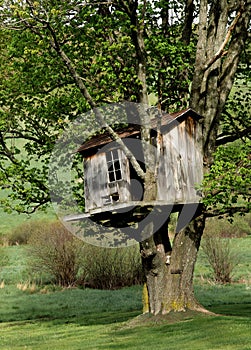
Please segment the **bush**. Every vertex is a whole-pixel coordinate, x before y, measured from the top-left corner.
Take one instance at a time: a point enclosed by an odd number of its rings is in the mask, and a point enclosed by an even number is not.
[[[84,277],[83,282],[85,286],[100,289],[114,289],[138,284],[142,284],[143,278],[140,255],[138,245],[124,248],[104,248],[88,245],[84,245],[84,263],[83,265],[85,270],[83,274]]]
[[[103,248],[94,246],[87,244],[75,237],[59,222],[38,222],[38,225],[33,225],[33,231],[30,236],[29,242],[30,265],[34,276],[38,275],[41,281],[35,281],[44,283],[45,278],[49,281],[65,287],[70,286],[80,286],[101,289],[114,289],[137,284],[142,283],[143,277],[141,266],[141,260],[138,246],[133,246],[125,248]]]
[[[201,246],[203,251],[212,270],[215,282],[223,284],[230,283],[232,278],[233,271],[238,264],[238,260],[237,255],[231,247],[229,238],[223,238],[218,235],[214,234],[215,235],[209,234],[204,234]]]
[[[65,287],[76,285],[78,279],[78,275],[81,265],[83,243],[76,238],[59,222],[54,222],[48,223],[44,222],[44,226],[39,223],[38,227],[34,227],[34,230],[31,235],[29,241],[30,247],[29,251],[31,256],[30,263],[34,272],[43,273],[49,273],[54,279],[55,283]]]
[[[234,238],[244,237],[250,234],[251,234],[250,217],[249,213],[248,215],[243,216],[235,215],[233,219],[233,222],[231,223],[226,219],[222,219],[214,218],[208,219],[206,225],[205,229],[205,233],[210,235],[214,235],[215,231],[219,236],[223,237]]]

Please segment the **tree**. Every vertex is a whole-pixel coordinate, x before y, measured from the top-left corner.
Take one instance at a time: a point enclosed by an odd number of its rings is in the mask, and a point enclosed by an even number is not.
[[[250,17],[250,2],[219,0],[210,1],[202,0],[197,4],[191,0],[176,2],[160,0],[155,2],[130,0],[98,1],[83,1],[73,0],[68,4],[57,1],[28,1],[20,2],[5,0],[1,8],[3,29],[6,36],[15,33],[2,49],[3,55],[11,56],[11,61],[2,71],[3,76],[10,76],[10,83],[3,81],[5,97],[2,102],[1,154],[13,164],[9,167],[2,163],[2,181],[11,185],[16,191],[16,198],[30,210],[48,202],[48,194],[44,180],[49,153],[52,143],[66,123],[76,115],[92,107],[96,112],[96,117],[125,151],[138,174],[144,181],[144,201],[154,199],[156,195],[155,172],[156,161],[149,152],[145,152],[145,169],[141,168],[114,131],[104,120],[96,108],[105,102],[114,102],[126,100],[149,104],[149,92],[157,96],[157,106],[171,110],[189,105],[203,116],[203,148],[205,164],[205,174],[210,174],[218,143],[229,142],[228,136],[236,139],[247,136],[249,126],[242,123],[242,131],[229,135],[218,140],[219,135],[226,120],[225,108],[234,80],[240,58],[247,42]],[[207,214],[206,207],[208,203],[205,198],[205,206],[200,206],[193,221],[184,229],[176,233],[172,247],[171,265],[165,265],[165,251],[172,246],[167,238],[167,223],[141,244],[142,261],[145,271],[149,296],[149,311],[154,314],[191,309],[203,310],[194,297],[192,283],[194,267]],[[24,161],[17,156],[17,149],[9,146],[8,139],[19,138],[35,142],[24,145],[30,159]],[[150,115],[143,114],[142,141],[150,144]],[[42,171],[31,166],[31,158],[44,157],[45,165]],[[243,189],[247,189],[248,177],[246,183],[234,188],[235,196],[243,193]],[[15,183],[12,173],[22,175],[26,182]],[[144,229],[150,233],[155,229],[151,223]],[[10,124],[6,118],[8,111],[13,116]],[[223,204],[221,211],[226,212],[229,208]],[[33,117],[39,110],[39,122]],[[18,81],[18,92],[12,85]],[[36,150],[36,142],[42,146],[40,150]],[[35,184],[35,191],[31,188],[26,184]],[[65,100],[65,92],[71,97]],[[247,210],[246,201],[242,210]],[[241,208],[230,208],[232,212]],[[10,99],[15,96],[15,101]]]

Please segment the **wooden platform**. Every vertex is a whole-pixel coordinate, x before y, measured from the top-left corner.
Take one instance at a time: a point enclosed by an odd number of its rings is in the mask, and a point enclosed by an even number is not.
[[[194,204],[194,202],[190,203],[169,203],[162,201],[142,202],[144,201],[131,201],[133,202],[115,204],[113,205],[107,205],[106,207],[93,209],[88,212],[69,215],[64,217],[63,221],[67,222],[82,221],[80,220],[90,219],[95,222],[107,227],[111,226],[118,227],[130,226],[136,223],[141,221],[145,217],[151,213],[156,216],[161,215],[165,215],[165,213],[169,216],[171,212],[179,212],[185,204]]]

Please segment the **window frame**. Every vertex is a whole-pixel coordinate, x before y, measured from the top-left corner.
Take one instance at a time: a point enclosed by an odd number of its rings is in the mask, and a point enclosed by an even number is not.
[[[107,151],[106,152],[106,159],[108,175],[108,183],[116,183],[123,180],[122,171],[121,160],[120,153],[119,151],[121,150],[114,148],[116,149],[111,149]]]

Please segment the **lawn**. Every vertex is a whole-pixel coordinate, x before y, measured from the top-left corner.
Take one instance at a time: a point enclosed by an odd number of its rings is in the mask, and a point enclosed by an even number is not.
[[[20,246],[0,247],[0,350],[26,349],[31,350],[54,350],[68,349],[72,350],[93,349],[141,349],[178,350],[183,349],[190,350],[251,350],[251,255],[251,236],[235,239],[231,241],[240,258],[234,274],[233,284],[225,285],[216,285],[210,281],[210,269],[201,251],[195,270],[195,294],[199,301],[208,309],[217,314],[212,316],[190,313],[172,313],[164,321],[158,320],[141,315],[142,309],[142,286],[136,286],[117,290],[65,289],[49,285],[39,288],[29,288],[21,290],[17,288],[21,283],[24,287],[29,278],[29,273],[26,269],[24,261],[26,246]],[[4,279],[5,284],[1,283]]]
[[[51,350],[69,349],[73,350],[82,349],[165,349],[177,350],[183,349],[213,350],[246,350],[251,349],[251,302],[250,267],[250,248],[251,238],[247,238],[236,241],[236,247],[242,251],[242,259],[236,271],[237,278],[247,277],[246,283],[235,283],[228,285],[215,285],[201,278],[201,271],[206,271],[206,277],[209,272],[202,255],[199,256],[195,277],[195,293],[200,302],[211,311],[222,315],[218,316],[199,315],[191,313],[187,314],[172,314],[163,322],[141,315],[142,301],[142,286],[137,286],[112,291],[85,289],[62,289],[48,285],[41,289],[34,289],[21,290],[17,288],[17,281],[25,280],[27,272],[23,266],[23,260],[25,246],[0,247],[0,255],[6,259],[0,275],[6,282],[0,290],[0,350],[22,349]]]
[[[201,287],[197,290],[198,298],[207,301],[207,305],[211,311],[220,312],[225,316],[182,315],[178,320],[176,314],[170,315],[166,322],[156,323],[152,320],[135,322],[135,318],[141,319],[141,287],[132,287],[114,291],[105,291],[86,289],[67,289],[46,294],[23,292],[12,286],[7,286],[0,290],[1,301],[0,312],[0,338],[1,350],[14,349],[69,349],[73,350],[80,349],[176,349],[231,349],[250,350],[251,338],[250,330],[251,324],[251,309],[250,292],[245,285],[232,285],[219,288],[212,292],[211,288]],[[218,301],[224,299],[224,295],[228,295],[224,305]],[[231,289],[231,293],[226,293],[226,288]],[[213,294],[218,296],[216,300],[212,299]],[[231,299],[231,295],[240,297]]]

